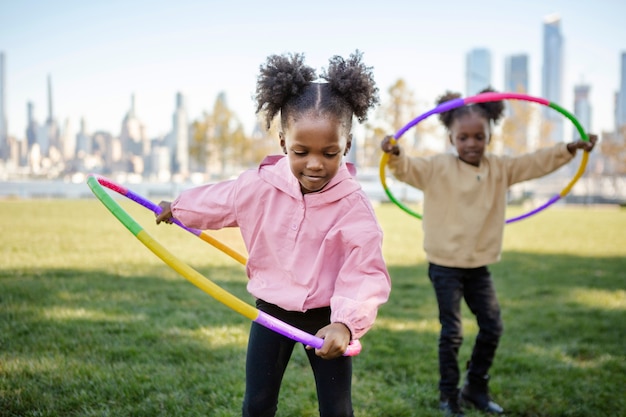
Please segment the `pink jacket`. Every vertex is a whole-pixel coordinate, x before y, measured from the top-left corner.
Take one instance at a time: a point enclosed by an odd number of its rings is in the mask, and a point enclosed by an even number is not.
[[[172,204],[172,214],[186,226],[201,229],[219,229],[225,227],[239,227],[249,255],[246,268],[249,279],[247,288],[252,295],[291,311],[300,311],[327,306],[331,306],[331,322],[341,322],[349,328],[354,339],[360,338],[373,325],[379,306],[387,301],[390,291],[390,279],[382,254],[382,232],[370,203],[357,181],[353,179],[346,164],[342,164],[337,174],[321,192],[302,195],[299,183],[290,170],[287,158],[280,156],[268,156],[257,169],[245,171],[237,179],[198,187],[183,192]]]

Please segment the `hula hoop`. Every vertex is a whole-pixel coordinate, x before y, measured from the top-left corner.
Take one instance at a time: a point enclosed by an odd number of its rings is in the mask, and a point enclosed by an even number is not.
[[[90,174],[87,179],[87,183],[94,194],[117,219],[139,240],[156,255],[169,266],[193,284],[215,299],[238,313],[263,326],[295,341],[318,349],[322,347],[324,340],[292,326],[252,306],[220,287],[174,255],[148,234],[104,189],[105,187],[145,207],[157,214],[161,213],[161,208],[143,197],[118,184],[102,176]],[[193,234],[227,254],[242,264],[246,263],[245,257],[226,245],[202,231],[187,227],[174,218],[173,223]],[[343,356],[355,356],[359,354],[362,346],[358,340],[352,340]]]
[[[465,98],[458,98],[445,102],[415,118],[399,130],[392,138],[397,141],[408,130],[430,116],[448,111],[469,104],[489,102],[504,100],[517,100],[533,102],[552,108],[560,113],[571,121],[579,132],[582,140],[590,141],[587,134],[575,116],[560,106],[547,100],[540,98],[518,93],[502,93],[488,92]],[[505,220],[505,224],[509,224],[527,218],[544,210],[566,196],[584,172],[588,161],[588,152],[584,151],[580,164],[576,173],[566,186],[558,193],[553,196],[545,203],[525,213]],[[389,159],[389,153],[383,153],[381,159],[379,172],[382,185],[385,192],[389,199],[405,212],[419,219],[422,219],[422,215],[414,211],[405,205],[394,196],[387,185],[386,180],[385,168]]]

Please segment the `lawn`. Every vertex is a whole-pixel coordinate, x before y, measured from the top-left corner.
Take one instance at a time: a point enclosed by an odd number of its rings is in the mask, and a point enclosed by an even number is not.
[[[0,200],[0,416],[238,416],[244,387],[244,366],[249,321],[205,294],[165,265],[126,230],[97,200]],[[511,416],[626,416],[626,211],[613,208],[574,208],[558,206],[506,228],[503,261],[492,266],[506,329],[492,372],[491,392]],[[393,283],[391,299],[380,311],[375,327],[363,338],[363,352],[354,359],[353,397],[356,417],[440,416],[437,406],[437,306],[426,272],[420,223],[390,204],[375,207],[385,234],[384,250]],[[155,226],[151,213],[123,200],[122,205],[160,242],[207,277],[245,301],[253,303],[245,288],[245,268],[204,242],[174,226]],[[288,368],[281,394],[278,416],[318,416],[313,379],[304,354],[298,348]],[[461,362],[467,361],[477,329],[468,310],[464,309],[465,342],[461,351]],[[224,230],[214,235],[243,252],[241,241],[236,230]]]

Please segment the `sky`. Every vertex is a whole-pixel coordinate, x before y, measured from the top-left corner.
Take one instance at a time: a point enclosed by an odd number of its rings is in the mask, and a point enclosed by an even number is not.
[[[255,121],[253,96],[259,68],[269,54],[304,53],[306,63],[321,72],[333,55],[348,56],[358,48],[366,65],[371,66],[383,100],[386,92],[399,78],[407,82],[424,111],[434,107],[436,97],[449,90],[465,93],[465,56],[472,48],[487,47],[492,53],[492,81],[495,89],[503,91],[505,56],[520,53],[529,54],[530,95],[541,96],[542,24],[547,15],[559,14],[564,42],[564,80],[561,106],[573,112],[573,85],[582,82],[591,85],[592,125],[586,131],[612,130],[614,119],[614,95],[620,88],[619,69],[621,53],[626,52],[626,0],[573,1],[569,0],[379,1],[250,1],[132,0],[118,1],[0,0],[0,50],[5,56],[6,107],[9,134],[21,139],[25,136],[28,101],[34,104],[35,118],[40,124],[47,119],[47,76],[52,78],[54,116],[62,127],[68,121],[70,130],[77,131],[83,117],[88,131],[105,130],[117,135],[134,94],[136,112],[150,138],[169,133],[178,92],[183,93],[190,122],[211,111],[217,95],[223,91],[230,105],[249,132]]]

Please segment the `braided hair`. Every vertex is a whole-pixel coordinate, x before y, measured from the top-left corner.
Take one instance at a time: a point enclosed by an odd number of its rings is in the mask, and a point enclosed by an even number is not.
[[[449,131],[455,119],[464,115],[472,113],[476,113],[491,122],[495,124],[501,119],[504,114],[505,105],[503,101],[493,101],[495,102],[473,103],[469,105],[465,105],[439,114],[439,120]],[[450,100],[456,99],[461,97],[461,94],[449,91],[448,91],[437,99],[437,105],[441,104]],[[478,93],[495,92],[495,90],[490,87],[487,87]]]
[[[339,56],[335,56],[329,60],[329,67],[322,72],[321,78],[327,81],[326,83],[314,82],[316,78],[315,70],[304,64],[304,54],[294,54],[272,55],[268,57],[266,63],[260,67],[260,73],[257,80],[256,95],[257,108],[256,113],[265,112],[266,128],[270,128],[271,122],[278,113],[281,117],[281,126],[284,130],[291,121],[296,121],[303,114],[313,112],[319,115],[336,117],[347,131],[351,130],[353,115],[361,122],[366,121],[368,110],[379,102],[378,91],[373,78],[372,69],[361,62],[362,54],[357,49],[347,60]]]

